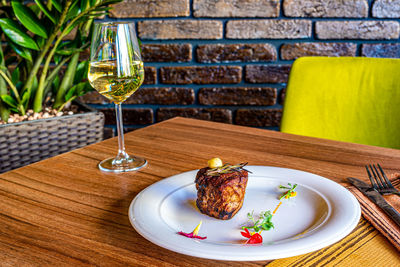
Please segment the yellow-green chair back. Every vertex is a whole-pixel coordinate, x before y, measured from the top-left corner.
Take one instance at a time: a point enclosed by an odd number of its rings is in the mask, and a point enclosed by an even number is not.
[[[284,104],[281,126],[281,132],[363,144],[394,148],[400,149],[400,59],[360,58],[346,57],[338,58],[316,57],[303,57],[294,61],[290,74]]]

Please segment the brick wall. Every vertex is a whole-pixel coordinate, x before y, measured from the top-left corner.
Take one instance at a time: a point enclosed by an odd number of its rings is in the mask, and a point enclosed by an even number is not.
[[[228,123],[274,129],[278,129],[280,121],[285,88],[292,61],[301,56],[341,56],[400,57],[400,48],[399,37],[400,0],[261,0],[127,0],[115,6],[106,20],[127,20],[136,22],[138,34],[143,44],[142,53],[146,68],[146,77],[144,85],[129,99],[123,104],[124,122],[127,131],[177,116],[183,116]],[[113,130],[115,122],[113,106],[95,92],[84,96],[84,101],[103,111],[106,116],[106,126]]]

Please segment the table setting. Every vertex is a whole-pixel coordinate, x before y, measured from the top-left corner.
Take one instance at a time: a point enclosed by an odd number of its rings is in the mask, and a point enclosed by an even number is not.
[[[95,23],[91,42],[88,79],[92,87],[115,105],[117,137],[84,147],[0,174],[0,264],[5,266],[46,265],[93,266],[299,266],[339,265],[346,266],[395,266],[400,264],[400,153],[397,149],[325,139],[269,130],[208,121],[177,117],[124,134],[122,103],[139,89],[144,79],[143,61],[134,23],[118,21]]]
[[[147,159],[148,165],[139,171],[117,173],[103,172],[98,169],[98,163],[113,154],[117,140],[111,139],[24,167],[0,175],[2,222],[2,262],[12,262],[37,264],[62,262],[68,264],[156,265],[163,264],[183,265],[190,264],[196,266],[205,265],[288,265],[294,261],[307,262],[311,257],[319,262],[340,260],[341,263],[364,263],[363,258],[372,265],[387,262],[395,265],[398,260],[396,247],[369,221],[362,202],[357,201],[345,188],[352,186],[347,182],[346,177],[356,177],[364,182],[370,183],[364,166],[372,162],[379,162],[388,177],[397,172],[400,155],[397,150],[300,136],[265,130],[183,118],[175,118],[125,135],[126,145],[138,155]],[[222,221],[200,213],[193,204],[196,200],[194,185],[195,172],[207,165],[207,161],[216,155],[226,162],[248,161],[249,178],[248,189],[242,208],[231,221]],[[261,245],[244,244],[246,240],[240,233],[240,225],[248,212],[254,209],[256,213],[261,209],[273,209],[278,201],[279,192],[274,191],[277,185],[295,182],[299,184],[297,196],[281,206],[276,215],[276,228],[262,233],[264,241]],[[204,240],[192,239],[179,235],[179,230],[189,234],[199,222],[199,217],[203,222],[198,235],[208,237]],[[311,212],[298,221],[302,223],[292,230],[286,219],[292,213],[296,217]],[[333,235],[328,232],[330,227],[335,228],[335,220],[341,221],[343,227]],[[293,238],[301,231],[311,227],[314,231],[300,239]],[[233,246],[237,254],[224,253],[224,246],[229,252]],[[359,207],[360,202],[364,218],[359,221]],[[281,254],[269,254],[269,246]],[[256,200],[261,197],[265,201],[265,205]],[[150,194],[153,201],[144,201]],[[312,247],[304,247],[300,244],[309,243]],[[398,187],[398,178],[392,184]],[[341,217],[341,211],[350,216]],[[372,248],[380,253],[371,254]],[[296,210],[296,206],[301,207],[304,211]],[[323,218],[322,223],[315,218]]]
[[[364,217],[377,229],[400,251],[400,212],[399,214],[400,206],[400,202],[398,197],[399,193],[398,189],[400,185],[400,173],[394,173],[389,176],[391,180],[385,180],[388,182],[384,182],[384,178],[388,179],[380,166],[378,166],[381,171],[382,175],[378,176],[378,171],[374,165],[374,170],[376,170],[375,178],[371,178],[371,184],[365,183],[355,178],[348,178],[353,185],[354,186],[347,187],[356,197],[360,203],[363,210]],[[383,185],[391,186],[391,190],[387,189],[385,193],[380,193],[380,190],[385,190]],[[371,171],[370,173],[367,167],[369,177],[371,177]],[[381,180],[376,177],[383,177],[385,177]],[[371,165],[369,170],[372,170]]]

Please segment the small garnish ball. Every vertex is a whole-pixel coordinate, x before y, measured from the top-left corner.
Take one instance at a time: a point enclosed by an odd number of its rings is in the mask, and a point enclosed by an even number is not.
[[[223,165],[222,160],[219,158],[213,158],[209,160],[208,161],[208,167],[212,169],[215,168],[222,167]]]

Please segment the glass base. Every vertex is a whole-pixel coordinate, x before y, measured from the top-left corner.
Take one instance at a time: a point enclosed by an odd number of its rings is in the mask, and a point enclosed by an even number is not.
[[[108,172],[125,172],[138,170],[143,167],[147,165],[147,163],[146,159],[140,157],[134,156],[129,156],[129,159],[123,161],[123,162],[119,163],[115,163],[115,158],[111,158],[101,161],[98,166],[100,170]]]

